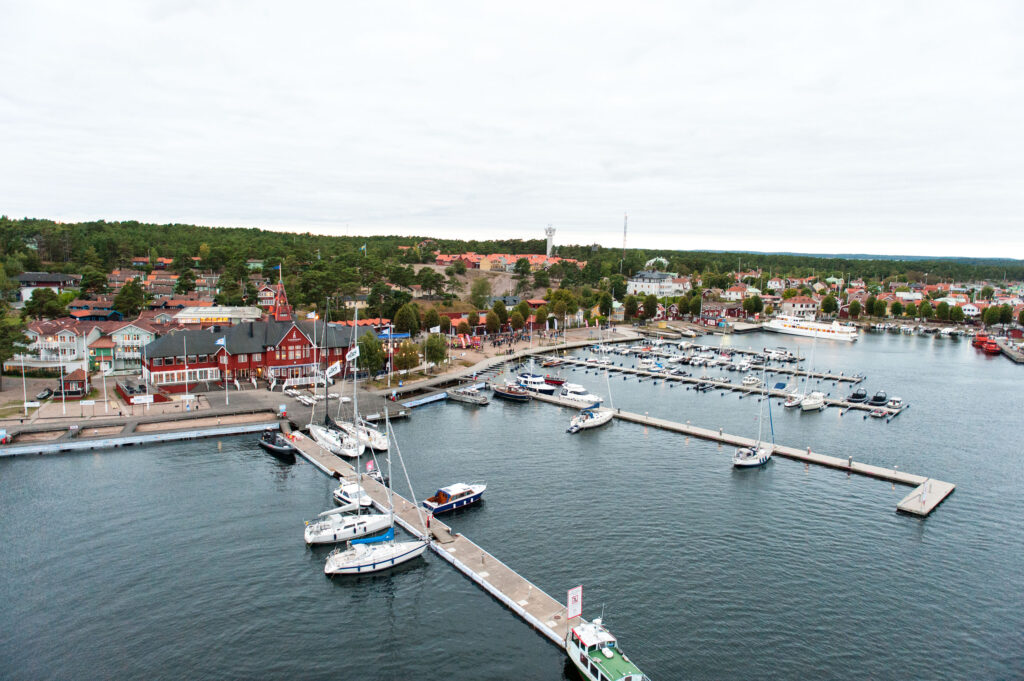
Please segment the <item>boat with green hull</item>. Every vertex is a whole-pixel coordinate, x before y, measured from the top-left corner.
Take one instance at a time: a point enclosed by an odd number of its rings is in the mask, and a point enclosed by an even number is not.
[[[617,639],[605,628],[601,619],[588,622],[581,618],[579,624],[571,628],[566,637],[565,646],[568,657],[584,677],[592,681],[651,681],[619,648]]]

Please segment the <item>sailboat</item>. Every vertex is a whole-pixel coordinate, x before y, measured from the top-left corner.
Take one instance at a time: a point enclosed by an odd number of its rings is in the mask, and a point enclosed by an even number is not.
[[[595,428],[606,424],[611,421],[615,413],[614,408],[605,408],[597,406],[602,400],[597,396],[584,393],[585,397],[582,401],[590,401],[591,404],[582,408],[580,412],[571,419],[567,432],[571,434],[586,429]],[[611,390],[607,370],[605,370],[606,383],[610,401],[611,399]],[[595,398],[595,402],[589,398]]]
[[[805,412],[812,411],[822,411],[825,407],[825,394],[817,389],[808,393],[800,403],[801,410]],[[810,375],[813,365],[814,350],[816,341],[812,341],[812,347],[811,362],[808,366],[807,377],[808,384],[810,380]]]
[[[353,360],[353,405],[351,421],[340,421],[342,403],[339,399],[338,410],[339,419],[328,419],[329,425],[345,433],[351,438],[355,439],[365,447],[377,452],[387,451],[388,445],[388,440],[387,436],[371,426],[361,418],[358,408],[357,353]],[[352,336],[352,343],[356,345],[358,324],[358,308],[355,312]]]
[[[353,574],[361,574],[381,571],[412,560],[421,555],[428,546],[428,541],[422,539],[410,541],[396,541],[394,525],[394,509],[392,488],[390,484],[386,486],[390,511],[389,529],[382,535],[349,540],[346,549],[338,548],[330,553],[325,564],[324,571],[326,575]],[[396,440],[395,447],[408,485],[408,477]],[[395,437],[388,420],[385,426],[390,437]],[[391,459],[389,453],[388,457],[389,479],[390,477]],[[423,535],[427,536],[425,525]]]
[[[366,446],[355,438],[349,436],[344,432],[331,427],[331,420],[325,410],[324,424],[314,424],[313,420],[316,406],[313,402],[308,431],[315,441],[333,454],[348,458],[355,458],[361,456]],[[327,376],[325,371],[324,378],[324,404],[328,404],[327,393]],[[324,326],[324,344],[326,348],[327,320],[325,315]],[[319,367],[319,360],[316,365]]]
[[[757,440],[752,447],[739,447],[733,455],[733,466],[739,468],[747,468],[765,465],[770,459],[774,449],[774,433],[772,425],[772,444],[762,442],[763,421],[764,405],[768,402],[769,420],[771,420],[770,399],[766,382],[762,380],[764,386],[758,418],[759,423]]]
[[[306,545],[336,543],[370,535],[390,527],[392,522],[391,513],[361,513],[362,506],[358,503],[351,503],[320,513],[315,520],[306,522],[304,532]]]

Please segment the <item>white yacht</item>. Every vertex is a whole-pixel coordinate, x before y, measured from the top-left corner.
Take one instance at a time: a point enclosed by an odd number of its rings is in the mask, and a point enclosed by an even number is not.
[[[805,398],[804,394],[795,389],[793,391],[789,392],[784,402],[784,407],[787,408],[799,407]]]
[[[331,575],[348,574],[360,574],[381,571],[409,561],[419,556],[426,550],[428,543],[422,540],[404,541],[395,541],[394,527],[390,528],[385,534],[377,537],[367,537],[351,540],[345,549],[338,548],[328,556],[324,569],[325,574]]]
[[[761,381],[760,379],[753,375],[747,375],[742,381],[742,385],[746,387],[754,387],[760,385]]]
[[[351,458],[359,457],[363,452],[366,446],[340,431],[335,430],[322,425],[309,425],[310,434],[316,442],[335,455]]]
[[[333,491],[333,497],[336,503],[343,507],[352,504],[357,504],[362,507],[368,507],[372,505],[372,500],[363,487],[357,482],[350,482],[344,481]]]
[[[792,335],[846,341],[855,341],[859,338],[856,326],[849,324],[841,324],[837,321],[823,322],[790,315],[780,315],[765,323],[763,327],[765,330]]]
[[[604,399],[599,396],[589,393],[583,386],[573,383],[566,383],[561,386],[559,394],[561,398],[578,404],[582,407],[595,407],[602,403]]]
[[[583,410],[571,419],[567,432],[574,433],[584,429],[596,428],[611,421],[614,415],[614,410],[607,408],[588,408]]]
[[[357,502],[319,513],[317,519],[306,522],[304,533],[306,545],[338,543],[377,533],[390,527],[392,520],[390,513],[349,513],[361,509]]]
[[[517,379],[519,386],[528,391],[540,394],[549,395],[553,395],[558,386],[546,383],[544,377],[536,374],[528,373],[518,374]]]
[[[804,398],[800,403],[802,411],[819,411],[825,409],[825,394],[819,391],[813,391]]]

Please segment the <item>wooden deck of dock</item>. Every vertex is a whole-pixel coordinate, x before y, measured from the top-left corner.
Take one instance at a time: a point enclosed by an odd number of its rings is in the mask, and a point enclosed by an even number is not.
[[[897,510],[920,516],[928,516],[955,488],[954,484],[898,470],[853,461],[852,457],[842,458],[814,452],[809,447],[802,449],[776,444],[773,450],[774,455],[867,476],[899,484],[913,486],[914,490],[897,504]],[[614,415],[617,419],[737,447],[750,447],[756,444],[755,439],[726,433],[720,429],[716,430],[625,411],[617,409]],[[555,396],[534,395],[535,399],[578,411],[579,406]]]
[[[504,563],[467,538],[436,518],[429,519],[429,528],[425,527],[426,511],[398,494],[392,494],[396,522],[414,536],[429,540],[431,549],[446,561],[451,564],[559,647],[564,647],[564,640],[570,624],[566,619],[566,606],[549,595]],[[295,432],[293,442],[301,454],[323,472],[340,480],[355,481],[357,471],[349,462],[325,450],[311,438]],[[361,483],[376,507],[383,511],[388,510],[387,490],[384,486],[370,478],[364,477]]]
[[[1016,363],[1024,363],[1024,351],[1021,350],[1021,346],[1015,344],[1005,339],[996,339],[996,342],[1002,353],[1004,355]]]

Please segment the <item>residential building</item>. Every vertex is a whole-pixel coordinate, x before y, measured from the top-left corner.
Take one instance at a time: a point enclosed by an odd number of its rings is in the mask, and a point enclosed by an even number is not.
[[[72,274],[37,272],[25,272],[16,276],[19,286],[19,300],[23,302],[29,300],[35,290],[44,288],[52,290],[56,294],[62,293],[66,290],[77,288],[81,281],[82,276],[78,274]]]
[[[216,325],[233,325],[261,319],[263,313],[257,306],[200,306],[196,305],[184,308],[174,316],[175,321],[183,325],[204,327]]]
[[[796,296],[789,299],[784,299],[780,305],[780,310],[781,314],[805,317],[814,317],[818,309],[818,302],[813,298],[806,296]]]

